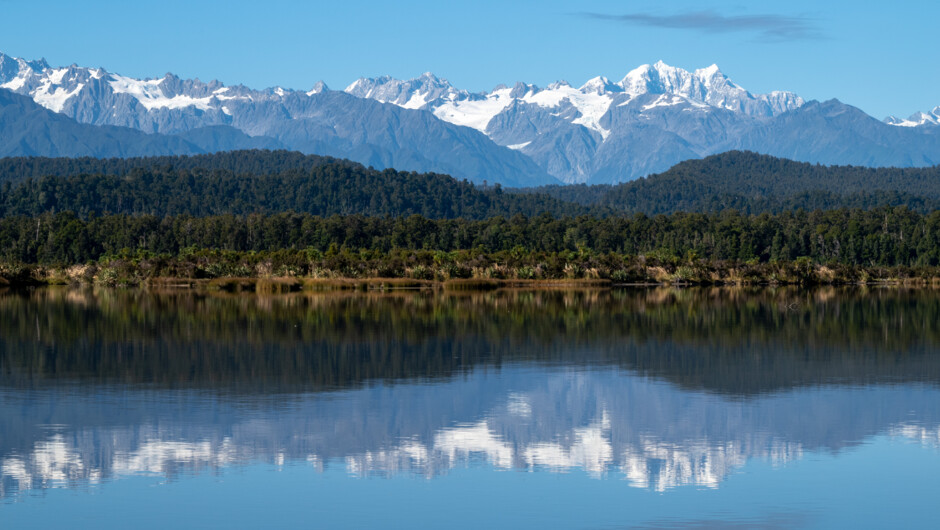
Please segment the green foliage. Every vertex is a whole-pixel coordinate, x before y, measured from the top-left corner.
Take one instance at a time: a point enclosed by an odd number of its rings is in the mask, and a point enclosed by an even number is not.
[[[446,175],[368,169],[358,164],[285,151],[242,151],[192,157],[164,157],[124,160],[17,158],[0,159],[0,181],[5,181],[0,198],[0,216],[31,215],[72,210],[81,218],[112,214],[169,216],[188,215],[192,216],[270,214],[289,211],[319,215],[422,216],[426,218],[466,218],[481,219],[493,216],[534,215],[544,211],[559,215],[574,215],[588,212],[586,208],[538,194],[504,194],[501,188],[481,189],[466,181],[458,181]],[[421,237],[421,226],[414,226],[416,237]],[[255,236],[250,230],[239,237],[251,238]]]
[[[807,164],[746,152],[731,152],[681,163],[666,172],[615,186],[551,186],[506,192],[500,187],[479,188],[443,175],[369,169],[352,162],[285,151],[238,151],[208,155],[124,159],[0,158],[0,216],[29,215],[73,210],[80,217],[120,213],[161,216],[186,216],[270,214],[288,211],[318,215],[362,215],[405,217],[415,214],[431,219],[452,218],[484,219],[495,216],[580,215],[606,216],[614,214],[735,211],[751,213],[901,206],[924,213],[940,208],[940,168],[872,168]],[[570,247],[579,245],[577,232],[563,234]]]
[[[516,268],[526,265],[560,273],[568,262],[577,262],[589,269],[601,264],[609,256],[642,256],[652,265],[698,267],[701,260],[759,263],[796,262],[806,270],[806,263],[863,266],[940,266],[940,210],[925,215],[900,207],[869,210],[846,209],[827,211],[748,215],[732,212],[600,218],[588,217],[494,217],[484,220],[429,219],[416,215],[403,218],[354,215],[322,217],[296,213],[240,216],[174,217],[111,215],[82,219],[70,212],[0,218],[0,262],[63,265],[117,258],[138,262],[159,263],[160,257],[177,256],[207,278],[235,273],[201,268],[204,261],[233,260],[242,253],[282,253],[278,260],[300,269],[315,260],[335,270],[345,270],[357,263],[391,260],[382,267],[392,272],[416,266],[408,256],[427,255],[424,265],[456,278],[467,274],[455,264],[484,269],[495,263],[473,261],[491,256],[498,265]],[[503,270],[493,270],[494,278],[506,274]]]
[[[733,151],[697,160],[682,162],[663,173],[616,185],[598,185],[550,186],[520,190],[524,192],[544,194],[566,201],[630,214],[640,212],[650,215],[679,212],[715,212],[730,209],[746,213],[780,212],[798,209],[810,210],[848,208],[868,209],[881,206],[905,206],[918,211],[925,212],[940,208],[940,166],[925,168],[875,168],[844,166],[826,166],[804,163],[748,152]]]
[[[443,175],[367,169],[355,163],[282,151],[243,151],[213,155],[120,160],[19,158],[0,161],[0,263],[60,266],[108,261],[112,283],[131,283],[161,274],[203,278],[262,275],[369,276],[439,279],[486,277],[499,279],[608,278],[622,283],[650,277],[627,256],[661,269],[658,276],[679,281],[704,281],[715,276],[708,263],[747,263],[747,273],[806,283],[813,281],[817,268],[824,265],[840,277],[877,278],[875,267],[935,267],[940,265],[940,212],[929,205],[940,200],[940,169],[874,169],[809,165],[747,153],[731,153],[684,163],[663,174],[620,186],[551,188],[546,192],[562,197],[568,188],[577,202],[604,204],[592,209],[543,194],[505,192],[500,188],[482,189]],[[860,208],[832,208],[856,196]],[[676,209],[709,210],[713,213],[682,213]],[[814,205],[815,210],[791,209],[795,205]],[[870,206],[883,202],[910,206]],[[635,213],[614,216],[616,209]]]

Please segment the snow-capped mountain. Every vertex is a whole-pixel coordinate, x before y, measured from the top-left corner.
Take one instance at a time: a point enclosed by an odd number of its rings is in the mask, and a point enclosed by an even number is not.
[[[181,114],[227,114],[224,101],[232,97],[225,94],[227,90],[218,81],[207,84],[196,80],[182,80],[170,74],[158,79],[137,80],[110,73],[102,68],[85,68],[74,65],[54,69],[44,61],[27,61],[0,54],[0,87],[31,97],[35,102],[50,110],[70,116],[81,122],[102,125],[130,126],[148,132],[175,133],[190,129],[183,123],[168,127],[161,123],[155,111],[177,111]],[[216,124],[221,124],[224,120],[218,119]]]
[[[660,62],[653,65],[644,65],[631,71],[618,82],[611,82],[607,77],[595,77],[577,88],[562,80],[544,88],[520,82],[512,87],[500,86],[487,93],[472,93],[454,88],[448,81],[427,73],[417,79],[402,81],[388,77],[359,79],[346,88],[346,93],[408,108],[428,110],[444,121],[473,128],[485,133],[496,143],[527,154],[554,176],[566,182],[586,182],[600,173],[609,174],[617,181],[619,172],[634,178],[651,170],[665,169],[676,156],[700,156],[705,153],[668,146],[665,157],[662,150],[638,160],[620,147],[601,149],[608,141],[618,145],[633,129],[633,121],[655,120],[665,111],[671,114],[681,112],[705,115],[715,110],[723,110],[751,118],[773,117],[804,105],[802,98],[789,92],[754,95],[733,82],[714,65],[691,72]],[[595,162],[600,151],[602,160],[610,160],[601,151],[612,151],[631,157],[631,164],[600,168]],[[629,113],[633,120],[615,119]]]
[[[48,110],[86,125],[127,127],[147,133],[182,136],[190,146],[207,150],[235,149],[249,145],[280,146],[308,153],[348,158],[371,166],[448,173],[458,178],[522,186],[562,182],[620,182],[664,170],[681,161],[739,148],[807,162],[885,166],[933,165],[940,162],[940,127],[922,127],[940,122],[940,109],[904,120],[877,121],[857,109],[834,100],[825,103],[807,102],[791,92],[751,93],[733,82],[714,65],[691,72],[660,62],[631,70],[619,82],[598,76],[577,87],[561,80],[543,88],[527,83],[496,87],[493,91],[473,94],[429,73],[408,81],[384,77],[358,80],[342,91],[332,91],[321,82],[308,91],[275,87],[261,90],[173,76],[139,80],[96,68],[73,66],[53,68],[43,60],[29,61],[0,54],[0,87],[24,96]],[[41,154],[48,152],[80,152],[76,146],[31,147],[26,139],[11,144],[9,154]]]
[[[936,126],[940,126],[940,106],[936,106],[931,112],[918,112],[912,115],[907,119],[903,119],[892,116],[887,117],[884,121],[890,125],[905,127]]]
[[[562,80],[543,88],[518,82],[512,89],[502,85],[488,93],[472,93],[454,88],[448,81],[426,73],[417,79],[402,81],[388,77],[359,79],[346,88],[346,92],[358,97],[369,98],[407,108],[432,110],[442,120],[487,132],[491,121],[515,102],[526,103],[553,110],[556,115],[566,114],[571,123],[585,126],[606,138],[611,132],[600,124],[601,118],[615,105],[625,106],[647,94],[663,95],[652,106],[670,106],[688,103],[700,108],[721,108],[757,117],[771,117],[802,106],[804,102],[798,95],[788,92],[754,95],[731,81],[716,65],[690,72],[659,62],[653,65],[644,65],[631,71],[619,82],[613,83],[604,77],[596,77],[577,88]]]
[[[690,72],[661,62],[636,68],[615,83],[604,77],[596,77],[577,88],[562,80],[543,88],[520,82],[512,87],[500,86],[487,93],[472,93],[454,88],[449,82],[427,74],[410,82],[384,78],[358,80],[345,89],[350,94],[401,106],[427,110],[446,122],[478,129],[498,144],[517,150],[533,159],[550,174],[567,183],[590,182],[618,182],[664,170],[685,159],[702,157],[733,149],[745,149],[809,162],[882,166],[919,166],[940,163],[940,134],[909,134],[877,121],[857,109],[834,100],[810,105],[793,92],[778,91],[754,95],[728,78],[716,65]],[[938,112],[911,117],[915,124],[936,122]]]
[[[406,81],[397,80],[389,76],[369,79],[361,78],[346,88],[346,92],[357,97],[372,99],[385,103],[391,103],[408,109],[418,109],[427,107],[430,102],[462,100],[472,97],[468,92],[456,89],[445,79],[439,79],[430,72],[426,72],[418,78]]]
[[[0,87],[30,97],[41,106],[85,124],[128,127],[149,133],[176,135],[198,129],[213,132],[226,130],[211,127],[230,126],[251,136],[298,151],[348,158],[370,166],[445,173],[479,182],[486,180],[517,186],[559,183],[525,155],[495,144],[481,133],[444,122],[427,113],[415,112],[330,90],[321,81],[308,91],[289,90],[279,87],[257,90],[242,86],[226,86],[217,81],[184,80],[170,73],[161,78],[139,80],[109,72],[103,68],[87,68],[76,66],[52,68],[44,60],[28,61],[0,54]],[[224,142],[203,138],[203,142],[225,150]],[[245,142],[239,141],[233,148],[241,148]],[[27,149],[20,154],[37,154]],[[69,149],[57,149],[61,152],[73,152]]]

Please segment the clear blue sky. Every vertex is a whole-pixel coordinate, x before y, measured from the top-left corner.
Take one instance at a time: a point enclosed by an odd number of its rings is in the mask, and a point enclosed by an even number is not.
[[[940,1],[901,1],[870,3],[859,1],[687,1],[541,0],[409,1],[334,0],[326,2],[287,0],[209,2],[169,0],[146,2],[103,0],[64,1],[0,0],[3,23],[0,32],[0,52],[28,58],[44,57],[53,65],[105,66],[109,71],[137,77],[156,77],[167,72],[259,88],[277,86],[306,89],[322,78],[333,89],[341,89],[358,77],[386,74],[408,79],[429,70],[463,88],[486,91],[497,84],[524,81],[544,85],[561,78],[577,85],[599,74],[618,80],[634,66],[659,60],[689,69],[717,63],[733,80],[753,92],[793,90],[807,99],[838,98],[882,119],[887,113],[903,116],[940,105]]]

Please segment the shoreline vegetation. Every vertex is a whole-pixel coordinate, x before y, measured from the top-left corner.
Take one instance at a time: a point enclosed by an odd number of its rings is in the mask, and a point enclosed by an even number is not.
[[[309,289],[374,289],[409,288],[490,289],[502,286],[555,285],[561,283],[589,285],[767,285],[940,284],[940,210],[925,215],[900,207],[869,210],[839,210],[752,215],[729,211],[707,214],[676,213],[672,215],[607,217],[499,216],[484,220],[430,219],[417,215],[389,217],[354,215],[324,217],[295,213],[207,216],[106,215],[83,218],[71,212],[0,218],[0,285],[93,284],[111,286],[173,285],[234,291],[285,291]]]
[[[345,267],[332,269],[323,261],[312,262],[304,266],[278,264],[262,254],[207,252],[198,260],[161,257],[112,258],[86,264],[63,266],[0,264],[0,288],[63,285],[87,285],[113,287],[137,287],[156,290],[179,289],[244,293],[277,294],[303,291],[428,289],[454,291],[470,291],[506,288],[605,288],[639,286],[800,286],[892,285],[940,287],[940,267],[869,267],[814,263],[808,259],[768,263],[727,261],[715,262],[694,259],[672,261],[646,257],[605,256],[601,259],[573,259],[569,256],[538,256],[545,261],[512,265],[501,264],[494,256],[474,256],[475,267],[457,260],[441,263],[441,254],[454,255],[450,253],[414,252],[409,256],[412,263],[397,269],[385,267],[370,260],[345,260]]]
[[[484,220],[430,219],[417,215],[389,217],[354,215],[324,217],[295,213],[207,216],[106,215],[83,218],[71,212],[0,218],[0,285],[92,284],[111,286],[173,285],[234,291],[266,291],[415,288],[490,289],[502,286],[554,285],[560,283],[591,285],[767,285],[940,284],[940,210],[924,215],[899,206],[868,210],[839,210],[751,215],[730,211],[707,214],[674,213],[669,215],[608,217],[498,216]]]

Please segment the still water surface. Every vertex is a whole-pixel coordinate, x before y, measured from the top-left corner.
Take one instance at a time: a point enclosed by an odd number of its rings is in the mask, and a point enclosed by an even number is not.
[[[261,297],[109,290],[42,289],[0,294],[0,527],[23,527],[403,527],[744,528],[931,527],[938,519],[936,503],[940,490],[940,291],[887,289],[758,289],[499,291],[485,293],[303,294]]]

